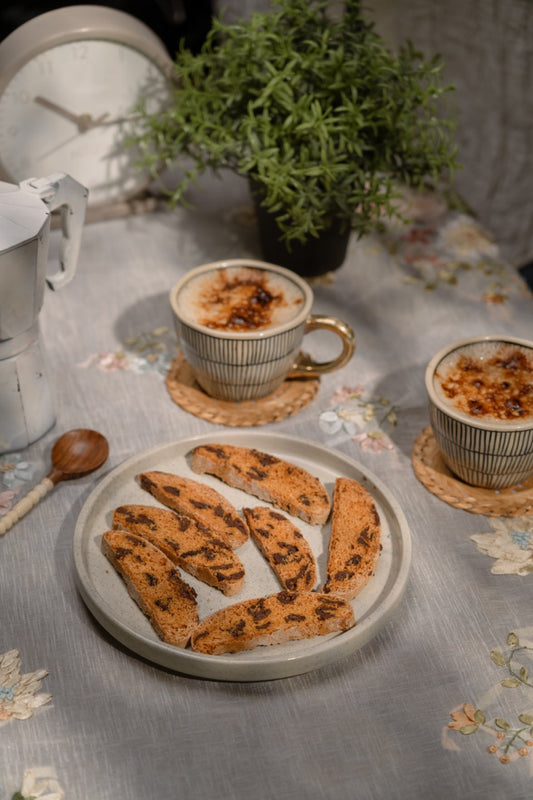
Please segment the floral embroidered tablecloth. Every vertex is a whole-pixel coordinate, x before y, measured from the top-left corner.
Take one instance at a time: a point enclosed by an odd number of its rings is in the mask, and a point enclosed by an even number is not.
[[[163,380],[178,348],[167,296],[171,285],[191,266],[225,257],[261,257],[246,186],[225,178],[199,189],[196,211],[168,211],[89,225],[85,229],[78,274],[64,291],[47,295],[40,321],[58,409],[56,427],[24,451],[0,455],[0,517],[48,473],[51,444],[60,433],[75,426],[100,429],[110,441],[109,462],[94,475],[61,484],[1,539],[0,717],[3,742],[0,771],[0,800],[31,797],[100,800],[193,797],[335,800],[339,798],[525,798],[533,793],[533,618],[533,525],[531,517],[491,518],[453,508],[427,491],[413,473],[410,449],[428,420],[422,373],[431,356],[447,342],[466,336],[497,332],[533,338],[533,299],[517,272],[503,262],[496,243],[462,207],[435,196],[405,198],[410,221],[361,240],[352,239],[344,266],[314,283],[315,311],[344,318],[355,330],[357,345],[353,361],[339,372],[323,376],[316,399],[295,415],[261,429],[308,439],[344,453],[377,476],[389,488],[406,515],[413,542],[413,560],[406,595],[389,624],[361,650],[323,669],[281,681],[241,684],[197,680],[155,666],[124,649],[96,623],[78,593],[72,562],[72,537],[79,511],[97,482],[127,458],[163,443],[223,428],[184,411],[169,396]],[[332,352],[328,337],[311,335],[308,349],[324,361]]]

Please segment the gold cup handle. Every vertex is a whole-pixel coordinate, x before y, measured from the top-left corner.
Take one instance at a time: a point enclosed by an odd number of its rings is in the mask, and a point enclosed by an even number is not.
[[[335,317],[318,315],[312,315],[307,319],[304,335],[316,329],[327,329],[337,334],[342,342],[342,351],[335,359],[325,362],[316,362],[307,354],[301,353],[287,376],[291,378],[310,377],[334,371],[344,366],[351,358],[355,349],[355,336],[353,331],[347,323]]]

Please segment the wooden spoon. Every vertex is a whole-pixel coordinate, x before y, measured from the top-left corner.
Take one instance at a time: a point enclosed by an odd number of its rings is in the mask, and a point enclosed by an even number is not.
[[[87,429],[76,429],[64,433],[55,443],[51,452],[52,468],[48,475],[12,508],[5,516],[0,519],[0,535],[5,534],[16,522],[36,505],[59,481],[78,478],[88,474],[100,467],[107,459],[109,452],[109,446],[106,438],[101,434],[95,431]]]

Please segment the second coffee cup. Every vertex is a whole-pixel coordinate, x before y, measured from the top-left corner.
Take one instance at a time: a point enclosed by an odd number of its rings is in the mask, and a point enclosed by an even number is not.
[[[311,314],[314,293],[308,283],[295,273],[282,267],[251,259],[231,259],[202,265],[187,272],[170,291],[170,301],[174,316],[177,335],[184,355],[191,366],[198,384],[211,397],[235,402],[262,398],[274,391],[286,378],[312,376],[338,369],[348,362],[355,350],[355,337],[348,324],[334,317]],[[317,362],[299,352],[304,334],[319,328],[333,331],[341,340],[341,353],[327,362]]]

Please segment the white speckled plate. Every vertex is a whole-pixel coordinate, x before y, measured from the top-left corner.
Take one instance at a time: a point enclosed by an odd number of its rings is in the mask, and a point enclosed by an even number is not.
[[[406,585],[411,560],[411,540],[404,514],[384,485],[361,465],[337,451],[302,439],[274,434],[224,431],[184,439],[157,447],[131,458],[115,469],[99,484],[86,501],[76,524],[73,547],[79,590],[88,608],[107,631],[128,648],[153,662],[182,673],[205,678],[238,681],[270,680],[300,674],[320,667],[354,651],[374,637],[395,611]],[[139,472],[156,469],[188,476],[217,488],[238,508],[260,504],[259,500],[239,490],[230,488],[212,476],[195,474],[190,470],[187,455],[193,447],[209,442],[224,442],[258,449],[300,465],[321,479],[331,495],[336,476],[345,476],[360,481],[373,495],[382,523],[382,548],[376,573],[359,596],[352,601],[357,625],[348,631],[229,655],[209,656],[169,645],[160,640],[145,617],[128,594],[124,584],[100,550],[101,535],[111,526],[112,512],[117,505],[132,503],[158,504],[153,498],[138,486],[135,477]],[[237,551],[245,566],[246,574],[245,586],[238,595],[228,597],[183,572],[183,578],[197,590],[200,619],[220,608],[246,598],[259,597],[282,589],[253,542],[251,539]],[[313,526],[293,519],[310,543],[317,559],[319,574],[318,589],[324,581],[330,526]]]

